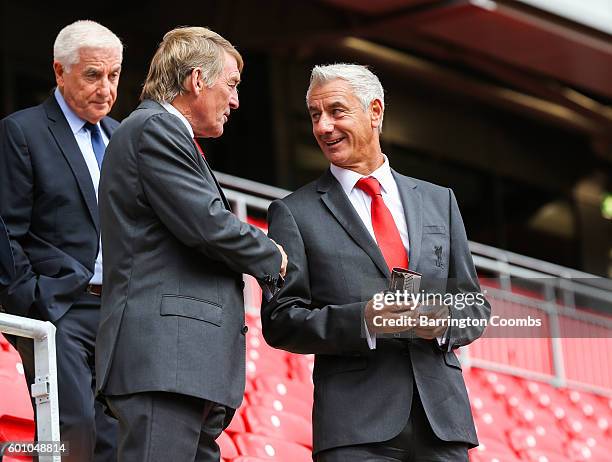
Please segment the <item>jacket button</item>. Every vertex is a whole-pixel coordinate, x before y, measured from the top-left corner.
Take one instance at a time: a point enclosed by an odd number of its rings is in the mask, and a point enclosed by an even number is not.
[[[247,335],[245,334],[247,333],[249,329],[248,326],[243,326],[242,330],[241,328],[241,332],[243,335]]]

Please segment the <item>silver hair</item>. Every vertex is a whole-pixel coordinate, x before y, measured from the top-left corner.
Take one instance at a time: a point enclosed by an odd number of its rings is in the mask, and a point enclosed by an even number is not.
[[[118,50],[122,61],[123,45],[119,38],[111,31],[107,28],[93,21],[87,20],[79,20],[63,28],[56,37],[53,50],[54,54],[54,60],[58,62],[69,72],[72,66],[80,61],[79,50],[83,48],[91,48],[114,49]]]
[[[384,90],[377,76],[373,73],[365,66],[355,64],[339,63],[328,65],[319,65],[314,67],[311,72],[310,83],[306,95],[307,103],[310,96],[311,90],[316,86],[338,79],[345,80],[351,87],[355,95],[360,101],[364,111],[367,111],[370,103],[378,98],[381,102],[383,111],[378,128],[378,132],[382,133],[382,126],[384,111]]]

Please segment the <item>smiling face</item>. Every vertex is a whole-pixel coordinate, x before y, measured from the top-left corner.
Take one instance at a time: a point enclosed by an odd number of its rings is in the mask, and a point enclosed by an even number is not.
[[[69,107],[81,118],[91,123],[95,124],[109,113],[117,97],[117,89],[121,68],[121,53],[117,49],[83,48],[79,50],[79,61],[68,70],[56,60],[53,64],[58,87]]]
[[[240,73],[237,61],[235,57],[225,51],[224,60],[224,68],[214,84],[210,87],[203,86],[192,112],[195,117],[191,119],[193,128],[196,136],[216,138],[222,136],[224,129],[224,125],[228,120],[231,110],[239,108],[239,100],[237,87],[240,81]]]
[[[336,166],[356,171],[364,175],[370,174],[384,162],[379,142],[378,128],[382,114],[382,105],[378,99],[372,101],[366,111],[348,83],[342,79],[337,79],[312,87],[307,102],[312,123],[313,133],[325,157]]]

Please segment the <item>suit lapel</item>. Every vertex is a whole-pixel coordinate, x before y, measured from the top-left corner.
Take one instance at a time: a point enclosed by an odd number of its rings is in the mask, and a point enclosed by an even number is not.
[[[213,171],[206,159],[201,153],[196,145],[194,140],[194,148],[196,151],[196,156],[199,156],[205,165],[205,169],[209,174],[213,180],[217,188],[223,202],[225,206],[228,210],[232,211],[232,208],[215,176]]]
[[[423,215],[421,194],[415,182],[409,178],[399,174],[396,171],[392,170],[399,192],[401,198],[408,230],[409,242],[409,269],[416,270],[420,256],[422,237],[422,225]]]
[[[339,223],[351,237],[368,255],[385,277],[390,277],[390,272],[382,254],[378,246],[368,231],[363,224],[361,219],[348,199],[341,186],[328,169],[325,174],[319,179],[318,186],[318,190],[321,194],[321,199],[324,204]]]
[[[97,231],[99,232],[98,206],[93,183],[86,163],[74,136],[54,96],[52,96],[45,101],[44,105],[49,121],[49,129],[53,136],[59,148],[69,165],[77,181],[81,193],[86,204],[93,222]]]

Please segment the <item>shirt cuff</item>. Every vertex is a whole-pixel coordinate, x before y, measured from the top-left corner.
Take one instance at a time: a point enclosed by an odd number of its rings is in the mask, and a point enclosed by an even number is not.
[[[363,321],[364,325],[364,329],[368,346],[371,350],[376,349],[376,335],[372,336],[369,331],[368,328],[367,323],[364,315]]]
[[[447,351],[451,351],[451,346],[449,337],[450,329],[448,326],[447,328],[443,335],[439,337],[436,337],[439,347],[440,347],[447,350]]]

